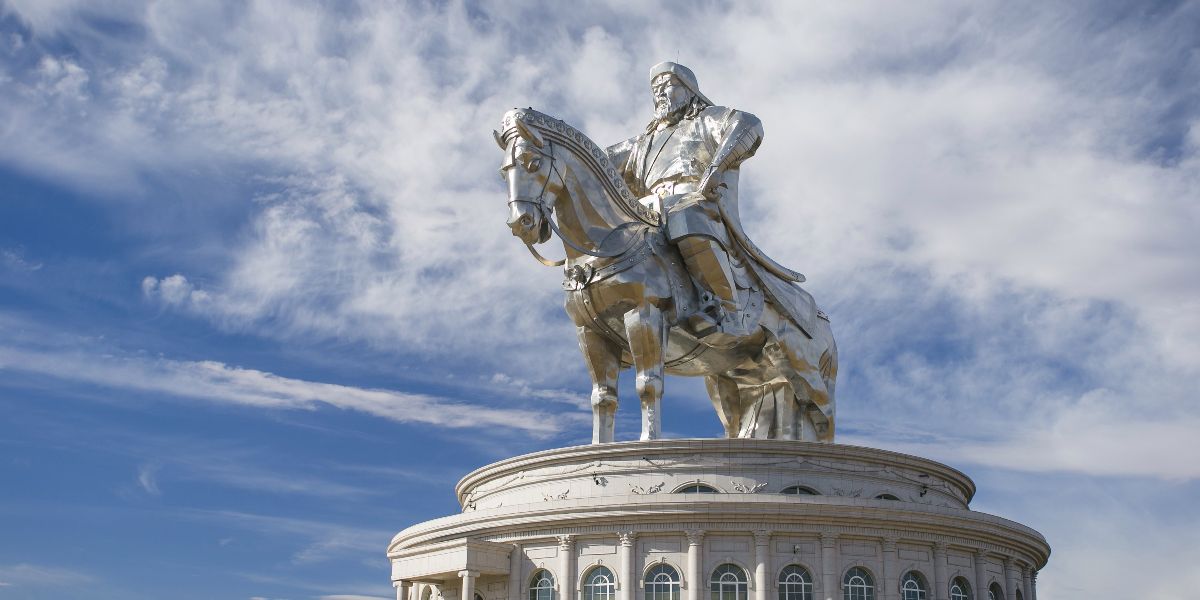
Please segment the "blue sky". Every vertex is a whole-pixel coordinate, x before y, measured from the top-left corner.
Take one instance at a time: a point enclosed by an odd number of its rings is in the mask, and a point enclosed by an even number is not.
[[[972,507],[1023,522],[1045,533],[1055,551],[1038,581],[1043,598],[1070,600],[1124,592],[1133,572],[1147,598],[1185,599],[1200,586],[1200,403],[1200,5],[1194,2],[762,3],[334,3],[273,0],[227,4],[0,0],[0,507],[0,598],[383,598],[391,596],[384,548],[391,535],[409,524],[456,511],[452,484],[473,467],[517,453],[589,441],[588,383],[561,302],[558,274],[535,263],[505,227],[505,197],[490,131],[510,106],[535,106],[609,144],[637,132],[651,113],[645,72],[664,58],[692,65],[707,96],[763,118],[765,143],[743,170],[743,215],[759,246],[809,277],[807,287],[831,316],[840,347],[839,440],[938,458],[971,474],[981,488]],[[663,424],[672,437],[716,436],[721,429],[697,381],[671,379]],[[637,435],[636,402],[619,411],[618,438]]]

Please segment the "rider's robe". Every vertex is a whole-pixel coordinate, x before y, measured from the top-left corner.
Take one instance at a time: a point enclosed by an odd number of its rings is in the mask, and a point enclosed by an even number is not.
[[[609,147],[607,151],[610,161],[622,174],[631,191],[639,197],[654,196],[669,203],[661,207],[665,212],[668,236],[673,240],[690,235],[701,235],[713,238],[729,249],[730,240],[724,224],[713,206],[703,203],[669,204],[679,200],[678,194],[694,191],[722,145],[734,130],[752,135],[752,147],[756,148],[762,137],[760,121],[752,114],[720,106],[709,106],[693,117],[646,132]],[[727,166],[722,182],[728,187],[723,192],[723,201],[730,218],[737,218],[738,195],[737,184],[739,162],[753,155],[752,149]]]
[[[643,133],[606,148],[610,162],[619,170],[630,189],[637,197],[656,196],[665,203],[663,208],[668,238],[673,241],[689,235],[700,235],[713,238],[729,251],[751,259],[746,261],[761,281],[778,308],[793,319],[805,332],[812,332],[817,314],[816,306],[809,294],[797,286],[778,278],[756,262],[752,253],[741,252],[727,230],[727,226],[711,202],[680,202],[683,193],[694,191],[719,150],[734,136],[742,137],[743,151],[727,162],[721,182],[725,184],[721,200],[730,219],[739,220],[738,203],[739,164],[754,154],[763,137],[761,121],[752,114],[722,106],[709,106],[693,117]],[[729,225],[741,229],[740,221]]]

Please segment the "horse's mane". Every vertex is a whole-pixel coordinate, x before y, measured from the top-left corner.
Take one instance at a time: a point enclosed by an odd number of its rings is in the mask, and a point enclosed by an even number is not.
[[[621,208],[631,216],[652,226],[659,226],[660,216],[637,202],[634,196],[615,167],[611,164],[605,151],[579,130],[560,120],[530,108],[515,108],[505,113],[501,123],[501,140],[506,144],[511,136],[519,135],[515,123],[519,120],[525,125],[536,129],[539,134],[569,149],[589,167],[602,183],[605,189]]]

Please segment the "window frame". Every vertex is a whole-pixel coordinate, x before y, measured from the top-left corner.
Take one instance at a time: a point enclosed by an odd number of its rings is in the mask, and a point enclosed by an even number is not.
[[[653,563],[644,571],[641,582],[644,596],[644,600],[682,600],[683,575],[681,570],[676,566],[664,560],[659,562]],[[654,581],[665,569],[669,569],[674,575],[674,579],[668,582]],[[666,598],[660,596],[663,592],[653,590],[660,586],[667,586]]]
[[[730,562],[724,562],[715,567],[710,574],[708,586],[710,600],[748,600],[749,583],[750,579],[747,571],[743,566]],[[726,575],[735,575],[736,581],[730,581],[726,579]],[[733,586],[732,596],[728,595],[726,588]]]
[[[798,563],[789,563],[781,569],[777,578],[778,600],[814,600],[814,578],[810,569]],[[798,571],[803,581],[799,582],[785,580],[789,577],[797,574]],[[791,591],[787,588],[794,587],[800,587],[799,591]]]
[[[615,573],[605,565],[599,564],[588,567],[584,572],[580,582],[581,600],[616,600],[617,579]],[[592,583],[591,579],[597,576],[606,578],[606,583]],[[598,594],[597,589],[601,590]]]
[[[927,580],[921,572],[914,570],[908,570],[902,576],[900,580],[900,594],[901,600],[928,600],[929,591]]]
[[[843,600],[875,600],[875,577],[866,567],[854,566],[846,570],[842,578]],[[852,584],[851,579],[858,578],[862,580],[862,584]]]
[[[953,578],[952,578],[948,592],[949,594],[949,600],[972,600],[972,588],[965,578],[958,576]],[[958,587],[960,596],[956,597],[954,593],[954,590],[956,586]]]
[[[530,600],[558,600],[557,587],[557,579],[549,569],[543,568],[538,568],[530,576],[526,589],[526,597]],[[547,592],[549,598],[543,598],[539,592],[543,590]],[[549,585],[545,588],[540,585],[541,581],[548,581]]]
[[[817,496],[822,495],[816,490],[808,486],[798,484],[786,487],[779,491],[780,494],[802,496],[808,495]],[[788,491],[790,490],[798,490],[796,491]]]
[[[705,494],[712,493],[718,494],[723,492],[715,486],[699,481],[693,481],[680,486],[671,493],[678,494],[705,493]]]

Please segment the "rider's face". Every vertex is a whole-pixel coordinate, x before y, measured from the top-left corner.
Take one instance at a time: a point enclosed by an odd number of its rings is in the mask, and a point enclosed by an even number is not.
[[[661,118],[680,110],[686,106],[691,97],[691,93],[673,74],[665,73],[656,77],[652,82],[651,88],[655,109],[656,116]]]

